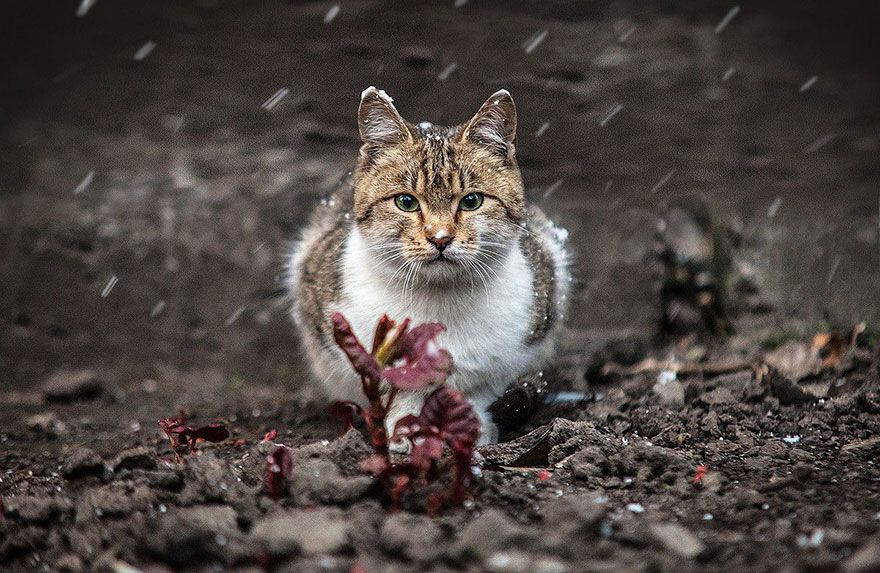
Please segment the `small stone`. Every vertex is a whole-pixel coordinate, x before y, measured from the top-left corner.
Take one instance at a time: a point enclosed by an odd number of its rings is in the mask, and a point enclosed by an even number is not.
[[[394,555],[399,555],[411,560],[419,562],[429,562],[437,558],[442,553],[441,542],[443,535],[439,526],[431,519],[426,516],[406,513],[397,513],[389,516],[385,521],[380,530],[380,543],[385,550]]]
[[[592,493],[565,496],[551,500],[545,504],[542,512],[547,533],[544,541],[548,548],[552,549],[565,548],[575,541],[598,537],[600,533],[600,526],[607,513],[607,509],[604,503],[596,502],[597,495]]]
[[[874,573],[880,570],[880,544],[876,541],[869,541],[843,562],[842,569],[843,573]]]
[[[531,559],[528,554],[521,551],[498,551],[489,556],[484,562],[486,570],[492,573],[527,573],[533,570],[533,564]]]
[[[118,472],[125,469],[138,469],[151,470],[157,467],[155,455],[152,451],[141,446],[124,450],[118,454],[112,463],[114,471]]]
[[[54,412],[45,412],[28,417],[25,421],[27,427],[31,430],[48,436],[55,437],[66,432],[66,426]]]
[[[552,557],[544,557],[535,561],[533,569],[534,573],[566,573],[571,570],[564,562]]]
[[[69,499],[61,497],[49,497],[29,495],[22,495],[13,497],[7,497],[3,499],[5,515],[11,519],[25,523],[42,524],[70,512],[72,504]]]
[[[105,465],[102,459],[92,450],[88,448],[82,447],[76,449],[70,454],[66,458],[62,466],[61,472],[64,477],[68,479],[77,479],[88,476],[101,476],[105,471]]]
[[[658,377],[658,381],[653,385],[652,390],[654,394],[658,396],[661,404],[672,407],[681,406],[684,404],[685,394],[685,389],[681,382],[675,379],[669,379],[665,377]]]
[[[489,509],[474,519],[461,530],[458,543],[453,549],[454,555],[460,559],[467,560],[475,557],[483,561],[496,552],[511,549],[521,549],[529,547],[535,543],[534,536],[498,509]]]
[[[703,542],[692,533],[681,525],[674,523],[655,523],[650,526],[650,532],[657,543],[668,551],[687,559],[693,559],[700,555],[705,549]]]
[[[347,503],[362,497],[375,482],[374,478],[367,476],[343,476],[335,463],[324,459],[309,459],[293,466],[290,478],[290,491],[293,498],[298,505],[312,505],[324,503]]]
[[[68,402],[78,400],[87,400],[99,396],[103,391],[104,385],[95,372],[89,369],[73,371],[65,369],[61,369],[49,376],[42,384],[44,399],[48,402]]]
[[[349,538],[348,524],[340,513],[327,508],[315,511],[294,511],[270,516],[256,523],[251,532],[251,537],[260,544],[273,556],[285,556],[300,553],[305,555],[330,554],[344,550],[350,545]]]
[[[58,558],[55,565],[58,571],[65,573],[78,573],[83,570],[83,566],[82,559],[77,555],[73,553],[67,553]]]
[[[841,448],[841,452],[859,456],[869,456],[873,457],[880,453],[880,437],[874,437],[863,440],[860,440],[847,443]]]
[[[228,549],[229,544],[222,545],[217,543],[217,536],[222,535],[228,540],[238,535],[237,514],[230,506],[198,506],[170,511],[160,515],[153,526],[147,529],[145,547],[158,559],[179,569],[191,568],[196,564],[223,561]]]

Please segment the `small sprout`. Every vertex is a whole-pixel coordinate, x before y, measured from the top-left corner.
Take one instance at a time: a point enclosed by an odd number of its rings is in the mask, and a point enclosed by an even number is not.
[[[699,464],[696,469],[695,474],[691,480],[691,484],[696,488],[700,489],[704,486],[703,481],[706,475],[709,467],[705,464]]]
[[[261,443],[270,442],[274,442],[275,438],[276,439],[278,434],[277,429],[273,428],[266,433]]]
[[[168,438],[175,453],[176,460],[179,464],[185,455],[194,453],[197,449],[197,444],[203,441],[218,443],[228,438],[230,434],[224,424],[216,423],[197,428],[186,425],[183,417],[171,417],[158,420],[159,425]]]
[[[454,368],[450,352],[437,346],[436,337],[446,329],[441,323],[428,323],[409,329],[409,318],[397,324],[386,315],[380,319],[375,330],[373,346],[369,353],[359,341],[344,316],[337,312],[333,317],[334,339],[349,359],[354,370],[361,376],[362,389],[369,404],[365,409],[352,402],[335,402],[331,407],[331,413],[344,424],[344,432],[352,428],[355,415],[364,419],[375,452],[361,462],[361,469],[380,478],[395,508],[414,482],[419,478],[426,483],[437,478],[445,448],[452,451],[451,459],[442,466],[451,470],[452,484],[450,491],[432,494],[428,500],[429,511],[435,511],[448,501],[459,504],[465,500],[473,475],[471,468],[473,450],[480,431],[480,422],[468,400],[459,392],[443,384]],[[424,390],[434,388],[418,416],[408,415],[398,420],[391,437],[386,432],[386,418],[399,391]],[[404,462],[392,463],[388,447],[390,440],[409,440],[412,452]]]
[[[551,477],[551,473],[546,469],[542,469],[538,474],[537,477],[539,481],[545,481],[549,479]]]
[[[287,446],[279,444],[273,447],[266,459],[266,464],[265,483],[267,491],[272,499],[278,499],[282,491],[285,484],[291,475],[293,464],[290,450]]]

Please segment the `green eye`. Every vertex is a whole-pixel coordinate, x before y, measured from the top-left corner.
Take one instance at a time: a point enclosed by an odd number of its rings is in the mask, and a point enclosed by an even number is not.
[[[394,204],[401,210],[407,212],[414,212],[419,210],[419,204],[417,199],[413,195],[407,194],[399,194],[394,197]]]
[[[479,193],[471,193],[461,198],[459,205],[460,210],[465,211],[472,211],[478,209],[482,205],[483,201],[483,195]]]

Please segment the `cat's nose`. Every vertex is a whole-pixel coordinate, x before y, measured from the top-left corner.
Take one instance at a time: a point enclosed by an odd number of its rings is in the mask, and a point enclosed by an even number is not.
[[[454,237],[449,235],[438,233],[437,235],[431,236],[427,236],[427,240],[436,247],[438,251],[442,252],[452,241]]]

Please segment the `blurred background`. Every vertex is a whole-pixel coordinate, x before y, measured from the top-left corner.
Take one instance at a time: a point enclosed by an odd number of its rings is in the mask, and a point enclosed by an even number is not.
[[[612,338],[652,335],[659,320],[657,244],[681,258],[707,258],[739,314],[739,332],[814,332],[819,324],[877,323],[880,318],[880,88],[876,2],[764,1],[465,1],[421,2],[34,0],[6,5],[0,39],[0,387],[22,397],[40,379],[60,366],[101,368],[120,393],[171,393],[182,401],[221,387],[229,392],[203,399],[231,400],[246,391],[255,404],[302,378],[303,370],[278,279],[288,247],[311,207],[352,168],[358,147],[355,117],[360,91],[371,84],[387,90],[407,119],[453,125],[470,117],[489,94],[502,87],[511,90],[519,109],[518,155],[529,197],[569,230],[581,286],[571,317],[570,347],[582,354]]]

